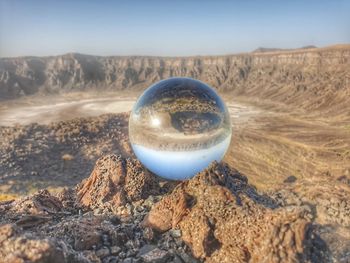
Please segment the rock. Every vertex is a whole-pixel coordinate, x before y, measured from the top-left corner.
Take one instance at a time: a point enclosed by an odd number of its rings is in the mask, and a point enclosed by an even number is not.
[[[9,224],[5,224],[0,226],[0,244],[7,240],[8,239],[12,236],[18,231],[14,225]]]
[[[22,215],[20,219],[15,222],[17,226],[19,226],[25,229],[40,225],[48,221],[52,220],[52,218],[51,216],[33,215]]]
[[[145,244],[147,245],[145,245],[142,247],[140,249],[137,255],[137,257],[139,257],[157,248],[157,246],[153,245]]]
[[[153,229],[149,227],[145,227],[143,231],[143,237],[147,240],[152,241],[154,238],[154,233]]]
[[[22,198],[12,204],[11,207],[10,212],[14,212],[18,214],[54,214],[58,213],[62,210],[63,206],[59,199],[57,197],[53,196],[46,190],[42,190],[37,193],[27,197]]]
[[[103,259],[103,263],[118,263],[119,258],[117,257],[113,257],[115,256],[111,257],[108,257]]]
[[[110,246],[110,251],[111,255],[118,255],[121,250],[121,248],[117,246],[112,246],[111,248]]]
[[[166,263],[170,256],[170,255],[167,251],[163,250],[151,245],[147,245],[143,247],[142,247],[139,252],[137,256],[142,258],[144,262],[164,263],[165,261]]]
[[[288,176],[284,181],[284,183],[294,183],[297,179],[295,176],[291,175],[292,176]]]
[[[73,210],[73,212],[76,205],[76,193],[73,189],[65,187],[65,188],[60,191],[55,195],[57,198],[61,203],[64,209],[69,210]]]
[[[157,178],[144,169],[138,160],[130,158],[126,159],[120,156],[113,155],[109,155],[99,159],[96,164],[94,169],[90,177],[77,187],[77,194],[79,203],[85,207],[96,208],[104,205],[108,205],[115,208],[124,205],[129,202],[147,198],[151,194],[156,193],[159,189]]]
[[[80,221],[79,226],[72,229],[73,230],[74,244],[74,248],[77,250],[87,250],[99,245],[101,243],[102,239],[102,233],[96,227],[100,224],[100,220],[96,219],[92,219],[90,220],[84,220]]]
[[[174,255],[174,257],[172,261],[170,262],[173,263],[183,263],[185,262],[181,259],[182,258],[177,255]]]
[[[170,231],[170,235],[175,238],[177,238],[181,237],[181,230],[177,229],[171,229]]]
[[[181,230],[182,238],[190,247],[195,257],[211,262],[247,262],[273,262],[281,260],[284,262],[293,262],[296,258],[303,260],[307,258],[311,245],[311,238],[309,234],[310,222],[304,217],[305,211],[298,208],[275,208],[272,201],[265,196],[261,196],[248,184],[247,179],[224,164],[214,163],[204,171],[198,174],[193,178],[178,185],[171,194],[167,195],[153,207],[142,224],[161,232],[177,227]]]
[[[65,261],[63,252],[58,246],[57,248],[55,243],[49,239],[39,239],[30,235],[16,235],[19,231],[12,225],[5,225],[0,227],[0,262],[9,263],[25,262],[42,263],[60,263]]]
[[[344,227],[350,227],[350,187],[346,184],[340,181],[334,181],[330,184],[328,178],[319,178],[316,185],[313,181],[305,179],[300,180],[294,183],[294,186],[288,186],[272,194],[277,202],[283,206],[288,206],[292,205],[301,206],[308,206],[316,222],[322,224],[335,224]]]
[[[186,253],[182,252],[181,254],[180,252],[180,256],[183,262],[186,263],[198,263],[199,261],[195,259],[191,256]]]
[[[103,179],[100,185],[96,175],[83,183],[78,187],[85,186],[90,179],[91,184],[87,188],[101,204],[81,207],[76,191],[67,189],[53,196],[48,191],[41,191],[33,195],[14,201],[0,202],[0,261],[13,262],[12,258],[20,262],[62,262],[86,263],[91,262],[130,262],[134,263],[149,262],[174,262],[179,263],[212,262],[329,262],[333,259],[347,261],[350,244],[345,235],[348,217],[347,185],[341,183],[327,187],[321,182],[316,186],[320,189],[315,196],[301,188],[310,188],[302,178],[291,184],[285,184],[284,190],[273,195],[259,194],[255,188],[249,184],[247,178],[225,164],[214,163],[204,171],[189,180],[178,183],[165,195],[157,193],[143,197],[142,192],[148,192],[152,189],[143,189],[148,184],[142,184],[141,191],[129,191],[139,195],[128,195],[124,184],[116,187],[124,192],[127,202],[113,211],[109,194],[100,199],[103,187],[114,176],[106,176],[107,168],[102,174]],[[125,168],[124,177],[128,176],[127,159],[120,158],[108,167],[117,167],[119,162]],[[116,216],[118,210],[129,212],[128,218]],[[338,228],[329,224],[337,218],[343,225]],[[340,190],[334,194],[328,192],[333,186]],[[331,239],[336,237],[336,241],[327,243],[322,239]],[[111,187],[108,191],[113,194],[115,188]],[[327,225],[318,225],[323,220]],[[95,215],[94,211],[99,209],[100,213]],[[309,193],[305,197],[300,193]],[[320,221],[310,222],[315,218]],[[293,187],[294,191],[287,187]]]
[[[96,251],[96,256],[100,257],[98,258],[103,258],[107,257],[110,253],[110,251],[107,247],[103,247],[105,248],[102,248]]]

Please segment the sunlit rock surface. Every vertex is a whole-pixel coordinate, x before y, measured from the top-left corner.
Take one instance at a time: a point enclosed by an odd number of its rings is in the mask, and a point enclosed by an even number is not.
[[[75,189],[66,189],[56,194],[43,191],[16,200],[0,202],[0,262],[137,262],[151,258],[155,262],[347,262],[350,244],[345,235],[346,221],[340,236],[329,223],[322,225],[313,219],[318,217],[313,208],[306,202],[296,203],[296,195],[286,188],[282,196],[278,193],[268,195],[260,193],[249,183],[246,177],[224,163],[215,163],[191,179],[183,182],[168,182],[151,179],[156,177],[150,173],[135,159],[111,155],[102,158],[98,161],[90,177]],[[113,202],[114,196],[124,196],[124,202]],[[82,196],[87,196],[90,203],[82,203]],[[136,178],[142,178],[138,184]]]

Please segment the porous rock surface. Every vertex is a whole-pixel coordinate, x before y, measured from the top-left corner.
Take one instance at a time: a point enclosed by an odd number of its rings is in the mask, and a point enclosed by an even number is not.
[[[310,212],[307,206],[283,206],[267,195],[261,195],[248,182],[246,178],[225,164],[214,163],[189,181],[167,183],[158,179],[141,166],[137,160],[129,159],[114,155],[108,155],[99,160],[89,178],[84,181],[74,189],[66,189],[54,195],[44,190],[18,200],[0,202],[0,262],[34,262],[38,263],[49,262],[162,262],[287,262],[331,262],[328,249],[314,231],[314,226],[310,220]]]
[[[92,208],[109,204],[112,206],[118,206],[126,204],[127,201],[136,201],[144,198],[151,194],[155,194],[159,189],[158,179],[143,168],[141,164],[138,160],[129,158],[125,159],[118,155],[108,155],[98,160],[90,177],[82,182],[77,188],[77,194],[79,202],[83,205]]]
[[[32,235],[28,234],[21,235],[19,236],[15,234],[19,231],[15,225],[7,224],[0,228],[0,262],[14,262],[18,263],[25,262],[44,262],[59,263],[64,262],[64,256],[62,250],[56,247],[54,243],[49,239],[40,239]]]
[[[176,187],[172,193],[166,196],[154,206],[143,222],[143,224],[161,232],[177,227],[181,230],[183,239],[191,248],[194,256],[209,262],[295,262],[310,260],[310,253],[313,241],[310,234],[311,225],[307,215],[307,210],[300,207],[278,208],[271,199],[266,196],[260,196],[248,183],[245,177],[234,171],[226,165],[214,163],[206,170],[197,175],[191,180],[183,182]]]

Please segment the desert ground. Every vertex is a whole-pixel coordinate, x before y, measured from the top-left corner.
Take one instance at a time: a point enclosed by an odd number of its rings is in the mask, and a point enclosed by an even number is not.
[[[99,57],[77,54],[41,58],[33,57],[0,60],[0,232],[0,262],[4,257],[9,263],[24,259],[33,262],[100,262],[233,262],[350,262],[350,92],[349,79],[350,45],[339,45],[328,48],[269,52],[207,57]],[[228,106],[232,122],[232,138],[230,147],[222,163],[215,163],[189,181],[181,182],[164,181],[147,171],[134,156],[128,137],[128,119],[133,103],[146,87],[157,81],[172,76],[186,76],[199,79],[216,88]]]
[[[291,178],[302,179],[322,177],[331,180],[341,180],[350,176],[350,121],[337,124],[333,121],[302,112],[289,111],[288,108],[280,108],[276,105],[258,104],[246,99],[223,96],[231,115],[232,127],[232,136],[231,145],[225,157],[225,161],[246,175],[252,183],[263,190],[278,189],[283,182]],[[62,121],[74,123],[74,119],[87,117],[86,122],[103,114],[129,113],[137,97],[104,95],[84,94],[85,98],[80,99],[80,94],[72,94],[68,96],[53,96],[43,99],[35,96],[24,100],[13,100],[9,102],[3,102],[0,111],[0,126],[13,128],[18,126],[25,130],[27,125],[48,125],[53,122],[57,125]],[[13,168],[9,169],[9,165],[3,162],[1,179],[4,193],[8,180],[16,186],[15,168],[18,160],[14,160]],[[124,128],[119,126],[127,143],[127,117],[124,122]],[[56,160],[51,160],[55,167],[61,165],[62,159],[58,155]],[[74,158],[74,153],[68,147],[61,155],[70,154]],[[95,158],[91,159],[91,166],[99,156],[96,151]],[[32,174],[41,174],[40,170],[33,169]],[[118,149],[111,148],[111,153],[119,153]],[[34,181],[40,181],[44,178],[33,177]],[[12,191],[8,188],[11,194],[17,193],[18,189]],[[57,185],[58,176],[52,184]],[[29,193],[24,187],[22,193]],[[28,188],[32,187],[29,178]],[[31,151],[24,153],[29,157]],[[44,147],[54,147],[49,144]],[[6,155],[4,147],[2,154]],[[67,187],[76,182],[72,181]],[[52,167],[45,167],[50,171]],[[66,186],[64,182],[59,186]],[[49,179],[46,185],[50,186]],[[107,129],[107,133],[113,133]],[[75,161],[71,161],[73,167]],[[38,138],[38,142],[43,138]]]
[[[350,241],[348,227],[350,217],[348,207],[345,200],[350,196],[349,186],[350,158],[350,130],[348,124],[335,126],[331,123],[307,114],[288,110],[288,108],[280,108],[276,105],[258,103],[244,98],[234,98],[223,95],[231,115],[232,127],[232,141],[224,161],[248,178],[249,182],[261,196],[272,195],[275,205],[310,205],[312,220],[320,224],[315,232],[327,246],[320,248],[332,251],[334,259],[348,259]],[[98,158],[111,154],[134,158],[128,139],[128,117],[137,96],[87,96],[82,99],[70,93],[68,100],[66,96],[49,98],[51,104],[43,103],[41,97],[35,97],[3,103],[0,113],[1,119],[0,131],[2,138],[0,149],[2,157],[0,161],[1,200],[9,200],[30,194],[36,194],[39,189],[47,188],[52,193],[60,193],[69,187],[73,187],[90,174]],[[313,255],[318,261],[331,262],[329,255],[325,251],[325,255]],[[24,221],[24,224],[36,227],[36,223]],[[141,214],[145,214],[152,206],[146,209]],[[178,252],[186,247],[178,247]]]
[[[38,136],[35,140],[31,140],[32,133],[28,131],[34,125],[35,130],[42,134],[42,129],[47,129],[47,125],[64,126],[68,123],[73,126],[65,132],[71,134],[69,139],[75,140],[75,136],[79,137],[80,134],[70,133],[70,129],[79,129],[79,122],[76,124],[78,118],[86,126],[93,126],[93,121],[102,119],[98,116],[105,114],[104,117],[113,120],[113,116],[108,116],[107,114],[129,113],[137,97],[131,97],[101,96],[97,97],[85,95],[90,98],[79,99],[80,94],[75,95],[70,94],[69,98],[63,97],[52,97],[48,98],[51,104],[43,103],[41,98],[36,97],[3,103],[0,113],[1,118],[0,126],[7,127],[2,129],[4,138],[11,134],[20,127],[24,130],[23,138],[21,138],[21,144],[14,148],[10,151],[4,147],[14,142],[14,138],[10,139],[6,145],[3,139],[3,155],[7,161],[2,160],[2,189],[4,194],[29,193],[34,185],[44,182],[43,186],[48,187],[54,187],[58,185],[61,187],[74,185],[77,181],[67,179],[67,172],[71,175],[70,167],[81,165],[80,160],[77,156],[87,156],[91,157],[89,164],[84,164],[91,168],[101,153],[98,149],[93,149],[94,144],[78,145],[80,146],[67,145],[65,149],[56,150],[57,144],[56,140],[48,141]],[[101,148],[109,149],[102,152],[105,153],[120,153],[118,134],[123,137],[124,144],[129,144],[128,137],[128,119],[125,115],[117,126],[99,127],[104,129],[100,135],[97,131],[94,139],[100,139],[102,144]],[[263,113],[252,106],[236,103],[229,103],[228,107],[231,114],[234,127],[245,127],[249,120],[253,116],[257,116]],[[28,157],[30,159],[34,151],[42,152],[45,149],[55,154],[55,158],[51,158],[49,162],[41,165],[35,165],[29,175],[24,178],[18,178],[18,169],[24,170],[21,166],[21,161],[25,163]],[[61,167],[65,161],[63,157],[66,154],[72,155],[72,160],[69,160],[69,167],[61,170],[56,167]],[[86,174],[72,175],[80,180],[84,178]],[[22,158],[13,157],[23,149]],[[27,187],[18,187],[26,180]],[[115,138],[111,148],[107,143]],[[50,173],[55,174],[55,179],[50,178]],[[36,150],[31,146],[40,145]],[[108,139],[101,134],[107,134]],[[120,117],[116,115],[116,120]],[[45,141],[41,145],[40,141]],[[31,150],[28,151],[28,145]],[[44,169],[46,173],[42,172]]]

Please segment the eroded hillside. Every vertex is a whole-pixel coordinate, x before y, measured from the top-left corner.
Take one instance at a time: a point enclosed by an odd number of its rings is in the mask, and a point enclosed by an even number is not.
[[[26,95],[40,93],[57,93],[97,89],[102,90],[141,90],[159,80],[174,76],[185,76],[199,79],[211,85],[224,93],[256,99],[257,98],[285,104],[308,110],[320,110],[331,115],[338,115],[349,118],[350,92],[350,45],[339,45],[326,48],[315,48],[290,51],[262,52],[247,53],[235,55],[199,57],[102,57],[77,54],[69,54],[51,57],[36,57],[4,58],[0,59],[0,99],[11,99]]]

